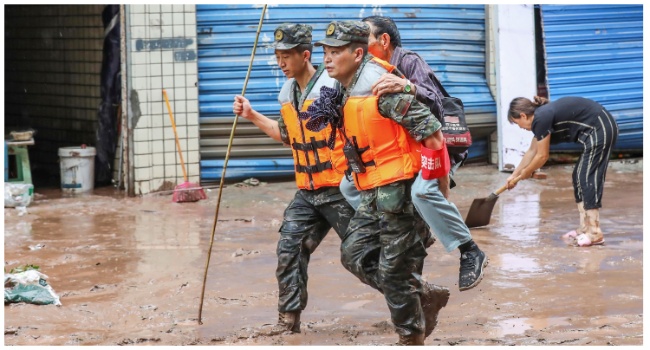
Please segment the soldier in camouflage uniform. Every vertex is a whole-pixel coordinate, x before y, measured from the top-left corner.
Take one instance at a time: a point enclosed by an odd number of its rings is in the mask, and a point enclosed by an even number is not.
[[[363,282],[384,293],[401,345],[423,345],[425,336],[429,335],[436,325],[438,312],[448,301],[449,289],[441,287],[435,288],[421,279],[424,259],[427,255],[421,233],[425,225],[415,210],[410,197],[410,186],[420,170],[420,143],[432,149],[444,144],[440,123],[427,107],[409,94],[386,94],[379,98],[372,95],[372,84],[384,73],[394,71],[394,67],[367,54],[369,26],[361,21],[334,21],[327,27],[326,38],[314,44],[324,47],[324,63],[329,75],[340,83],[331,98],[339,103],[342,114],[339,119],[331,118],[326,122],[335,126],[334,132],[348,145],[344,153],[353,172],[355,184],[361,193],[361,203],[350,222],[341,247],[343,265]],[[321,99],[326,98],[325,92],[321,92]],[[310,125],[318,125],[317,120]]]
[[[429,66],[418,54],[403,48],[399,31],[392,18],[381,16],[372,16],[361,19],[370,26],[369,53],[394,65],[404,74],[404,78],[391,74],[386,74],[373,85],[378,89],[374,93],[379,96],[385,93],[406,92],[413,94],[420,101],[426,104],[435,116],[444,115],[442,86]],[[443,187],[436,181],[426,181],[418,177],[414,182],[411,195],[416,208],[448,252],[458,249],[460,253],[460,265],[458,286],[461,291],[473,288],[479,284],[484,274],[484,268],[488,263],[488,257],[473,240],[471,233],[455,204],[448,200],[448,189]],[[449,152],[452,167],[450,173],[450,189],[455,185],[451,176],[461,166],[468,154],[466,149],[463,153],[457,154]],[[358,192],[353,185],[344,179],[340,186],[342,193],[354,208]]]
[[[307,270],[310,257],[332,227],[342,239],[354,211],[347,202],[338,187],[343,172],[335,172],[336,163],[345,161],[340,145],[331,150],[324,139],[329,133],[329,129],[316,133],[307,130],[299,116],[318,95],[322,86],[334,86],[335,81],[323,72],[323,67],[315,68],[311,63],[312,43],[311,26],[300,24],[282,24],[275,30],[273,47],[278,65],[289,79],[285,83],[278,97],[281,107],[281,118],[277,120],[271,119],[252,109],[249,100],[237,95],[233,104],[233,112],[251,121],[269,136],[291,147],[294,158],[296,183],[299,189],[285,210],[277,248],[278,263],[276,273],[279,289],[278,324],[273,327],[271,334],[300,332],[300,316],[307,303]]]

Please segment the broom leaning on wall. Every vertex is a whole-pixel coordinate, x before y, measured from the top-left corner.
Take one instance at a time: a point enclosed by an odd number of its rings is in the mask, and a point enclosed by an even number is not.
[[[163,94],[169,114],[172,127],[174,132],[175,140],[181,163],[184,179],[183,183],[175,187],[172,199],[173,202],[195,202],[203,199],[207,199],[207,197],[200,185],[188,182],[188,179],[181,148],[177,133],[175,122],[167,94],[163,88]]]

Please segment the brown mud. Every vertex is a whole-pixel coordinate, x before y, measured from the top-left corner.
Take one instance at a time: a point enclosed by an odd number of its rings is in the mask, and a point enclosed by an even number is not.
[[[277,316],[277,294],[275,249],[283,210],[296,191],[292,182],[285,181],[249,186],[228,186],[224,189],[203,304],[202,325],[198,324],[199,303],[218,190],[207,191],[210,199],[195,203],[171,203],[171,195],[126,198],[110,189],[96,189],[92,195],[64,198],[57,189],[39,191],[27,214],[19,217],[17,209],[5,208],[4,237],[5,271],[27,264],[36,264],[60,297],[63,306],[22,304],[4,305],[5,345],[391,345],[397,341],[383,297],[348,273],[339,262],[339,238],[331,232],[310,259],[309,304],[302,316],[302,333],[293,335],[267,335]],[[423,276],[429,281],[450,287],[452,293],[447,307],[441,311],[438,326],[425,343],[429,345],[643,345],[643,175],[641,159],[611,162],[600,216],[606,245],[582,249],[564,245],[560,235],[576,227],[579,220],[571,183],[572,165],[556,165],[543,169],[548,178],[522,181],[514,190],[503,193],[495,205],[490,226],[472,230],[473,238],[491,259],[482,282],[473,290],[458,292],[459,252],[446,253],[438,242],[429,248]],[[461,169],[457,177],[460,187],[452,190],[451,199],[465,216],[473,199],[485,197],[503,184],[509,174],[497,172],[493,166],[467,166]]]

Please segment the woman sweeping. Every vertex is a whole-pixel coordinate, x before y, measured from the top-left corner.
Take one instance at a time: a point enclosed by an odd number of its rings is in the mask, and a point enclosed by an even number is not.
[[[563,142],[572,142],[582,144],[583,150],[574,169],[572,177],[575,197],[580,215],[580,224],[578,228],[563,235],[564,241],[572,245],[583,247],[604,244],[604,237],[599,225],[599,210],[604,187],[605,176],[612,148],[618,137],[618,127],[614,118],[603,106],[592,100],[580,97],[564,97],[552,102],[536,95],[533,101],[523,97],[516,98],[511,101],[507,119],[522,128],[533,132],[534,136],[530,146],[513,173],[507,180],[508,190],[513,188],[517,185],[512,181],[520,175],[522,180],[531,177],[534,171],[544,165],[548,158],[550,145]]]

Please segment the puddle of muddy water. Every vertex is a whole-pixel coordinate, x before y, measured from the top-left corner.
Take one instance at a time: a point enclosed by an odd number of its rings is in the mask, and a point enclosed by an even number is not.
[[[499,331],[501,336],[512,335],[523,335],[526,331],[531,329],[536,330],[542,330],[549,327],[570,326],[570,322],[567,318],[559,317],[551,317],[549,318],[525,318],[505,319],[498,322]]]
[[[353,310],[361,308],[365,305],[372,302],[372,300],[361,300],[357,301],[348,303],[342,305],[341,308],[345,310]]]
[[[309,301],[302,318],[304,332],[294,336],[260,336],[258,330],[277,320],[278,287],[275,277],[278,230],[284,209],[295,194],[295,183],[289,182],[247,189],[229,188],[225,189],[207,280],[202,326],[197,321],[200,292],[216,202],[215,198],[195,203],[171,203],[171,196],[127,199],[96,195],[79,198],[48,197],[28,208],[29,214],[20,217],[14,212],[5,210],[5,263],[8,268],[27,263],[39,264],[55,290],[62,298],[63,308],[22,304],[5,306],[5,344],[16,345],[389,345],[397,341],[382,294],[362,284],[340,264],[340,240],[332,231],[312,256],[309,267]],[[573,228],[578,218],[570,183],[571,170],[550,169],[548,181],[524,181],[513,191],[504,193],[496,204],[490,226],[472,231],[473,238],[491,259],[482,282],[473,290],[458,292],[458,252],[446,253],[439,243],[429,249],[424,271],[428,280],[451,288],[449,304],[441,311],[438,327],[426,341],[426,345],[556,345],[568,342],[573,345],[643,345],[643,255],[642,176],[608,174],[608,186],[601,218],[606,228],[607,245],[590,249],[567,247],[559,238],[563,231]],[[452,190],[452,199],[464,214],[480,188],[499,188],[508,176],[480,166],[460,169],[459,188]],[[536,340],[540,331],[546,340]]]
[[[543,271],[538,264],[537,259],[518,254],[504,253],[499,256],[500,262],[500,268],[503,270],[515,273],[535,273]]]
[[[515,195],[510,198],[500,198],[493,212],[497,212],[498,216],[497,220],[493,220],[492,227],[494,227],[494,231],[510,240],[516,241],[520,244],[533,244],[539,240],[540,228],[540,207],[538,194],[522,195]],[[509,192],[508,195],[514,195]]]

